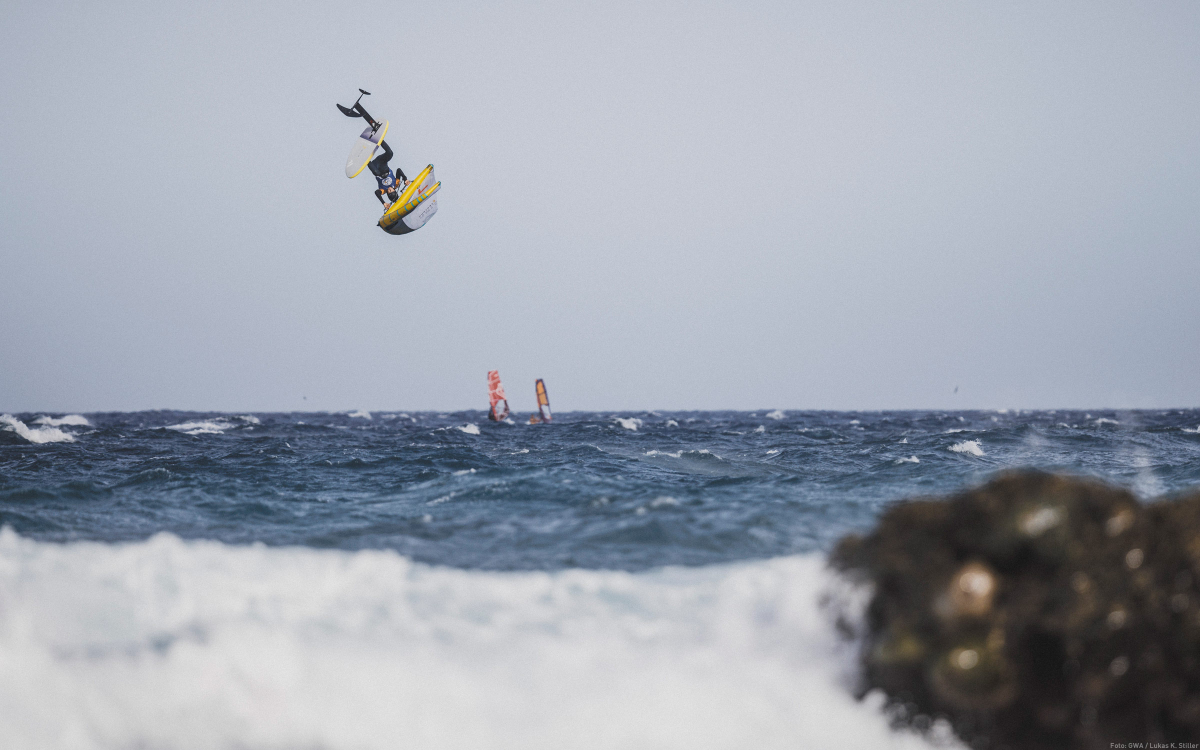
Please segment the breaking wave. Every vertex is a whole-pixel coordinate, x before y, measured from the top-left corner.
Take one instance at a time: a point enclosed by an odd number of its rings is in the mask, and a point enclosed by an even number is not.
[[[76,437],[54,426],[48,426],[31,428],[18,419],[8,414],[2,414],[0,418],[0,425],[3,425],[5,430],[13,432],[31,443],[41,444],[48,443],[74,442]]]
[[[950,451],[977,456],[981,456],[985,455],[978,440],[969,440],[956,443],[949,448]]]
[[[52,426],[52,427],[63,426],[90,426],[90,422],[84,416],[76,414],[72,414],[58,418],[47,416],[42,416],[33,421],[37,424]]]
[[[0,664],[21,678],[0,681],[0,718],[7,748],[356,748],[658,748],[927,747],[916,735],[892,732],[876,700],[855,701],[842,681],[851,659],[817,604],[828,579],[817,554],[702,568],[662,568],[640,573],[580,570],[515,573],[478,572],[422,565],[389,551],[344,552],[187,542],[165,533],[130,545],[36,543],[5,529],[0,539]]]
[[[190,435],[221,434],[230,429],[250,425],[258,425],[262,422],[256,417],[251,415],[242,415],[230,417],[220,417],[212,419],[190,420],[179,424],[167,425],[162,428],[181,432]]]
[[[213,434],[220,434],[236,425],[224,419],[217,419],[215,420],[204,420],[190,421],[178,424],[165,426],[164,429],[175,430],[190,435]]]

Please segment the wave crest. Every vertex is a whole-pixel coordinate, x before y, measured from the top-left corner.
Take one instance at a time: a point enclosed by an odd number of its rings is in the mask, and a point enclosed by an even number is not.
[[[75,442],[74,436],[54,426],[31,428],[18,419],[8,414],[2,414],[0,418],[0,425],[4,425],[4,429],[15,433],[29,442],[37,444],[68,442]]]
[[[950,451],[977,456],[981,456],[985,455],[978,440],[969,440],[956,443],[949,448]]]

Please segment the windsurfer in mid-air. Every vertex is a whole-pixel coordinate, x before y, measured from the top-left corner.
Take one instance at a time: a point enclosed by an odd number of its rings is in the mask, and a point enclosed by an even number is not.
[[[433,165],[427,166],[410,182],[400,167],[391,167],[389,162],[395,155],[386,140],[389,124],[387,120],[375,120],[366,110],[361,100],[370,93],[360,88],[360,97],[349,107],[337,104],[338,110],[347,117],[364,119],[368,126],[358,136],[346,162],[345,171],[347,178],[353,179],[368,168],[377,181],[376,197],[384,207],[384,214],[376,223],[385,232],[395,235],[407,234],[424,226],[437,210],[437,203],[433,196],[442,185],[434,178]]]
[[[368,167],[376,179],[379,186],[375,193],[385,209],[395,202],[407,183],[407,179],[401,168],[397,167],[394,172],[389,166],[389,162],[394,154],[384,139],[379,144],[384,151],[369,162]]]

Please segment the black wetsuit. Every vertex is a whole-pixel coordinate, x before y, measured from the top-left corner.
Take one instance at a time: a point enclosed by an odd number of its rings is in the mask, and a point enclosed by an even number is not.
[[[383,148],[383,152],[369,162],[368,167],[376,178],[379,187],[376,191],[377,197],[386,207],[387,203],[383,198],[384,193],[393,192],[397,189],[397,177],[402,181],[407,182],[407,178],[398,166],[395,170],[395,178],[388,163],[394,154],[385,141],[381,141],[379,145]]]

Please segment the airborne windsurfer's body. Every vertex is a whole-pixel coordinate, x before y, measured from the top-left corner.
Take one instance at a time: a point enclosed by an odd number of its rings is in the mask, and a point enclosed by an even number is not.
[[[395,202],[407,183],[407,179],[401,168],[397,167],[394,172],[389,166],[389,162],[394,154],[384,139],[379,145],[383,148],[383,153],[373,158],[368,167],[376,179],[379,187],[374,193],[386,209]]]
[[[395,154],[385,140],[389,126],[388,120],[375,120],[366,110],[361,101],[369,92],[359,88],[360,96],[351,107],[336,104],[339,111],[347,117],[364,119],[368,125],[358,136],[346,162],[345,171],[347,178],[353,179],[369,167],[377,182],[376,196],[385,209],[377,224],[384,232],[394,235],[406,234],[423,227],[437,211],[437,202],[434,196],[442,185],[436,180],[432,163],[421,170],[411,183],[400,167],[393,168],[388,164]]]

